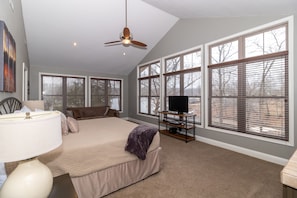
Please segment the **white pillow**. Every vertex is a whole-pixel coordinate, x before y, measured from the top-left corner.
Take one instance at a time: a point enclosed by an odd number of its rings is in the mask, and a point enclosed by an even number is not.
[[[106,110],[104,114],[104,116],[107,116],[108,112],[110,108],[109,106],[106,106]]]
[[[31,109],[29,107],[25,106],[23,106],[20,111],[21,112],[31,112]]]
[[[5,170],[5,166],[3,162],[0,162],[0,190],[1,188],[1,187],[4,183],[7,178],[6,171]]]
[[[67,122],[67,119],[64,113],[60,112],[61,116],[61,125],[62,135],[68,135],[69,130]]]

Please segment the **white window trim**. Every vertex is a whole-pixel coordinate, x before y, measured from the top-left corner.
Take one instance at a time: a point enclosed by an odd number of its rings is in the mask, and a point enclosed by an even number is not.
[[[192,48],[175,53],[167,56],[162,57],[162,73],[161,77],[162,85],[164,85],[165,86],[164,81],[165,83],[165,79],[163,75],[165,72],[165,60],[169,58],[190,52],[201,49],[200,50],[201,52],[201,125],[196,124],[195,126],[199,128],[204,128],[205,124],[205,110],[206,112],[204,97],[205,99],[205,85],[204,87],[205,78],[204,74],[205,66],[204,56],[203,55],[205,50],[203,45],[199,45]],[[166,88],[162,86],[161,90],[162,94],[161,93],[162,98],[163,99],[165,95],[165,91],[163,90]],[[162,99],[161,107],[163,110],[164,108],[164,102]]]
[[[206,81],[205,70],[207,70],[206,67],[206,60],[203,54],[205,54],[206,49],[205,51],[204,45],[202,48],[201,46],[201,50],[202,54],[201,57],[202,61],[201,72],[202,79],[201,80],[201,125],[194,125],[197,127],[205,128],[205,120],[207,108],[206,104],[205,99],[207,95],[206,94],[206,89],[207,91],[205,84]]]
[[[294,17],[290,16],[285,18],[268,23],[239,33],[210,42],[205,44],[205,66],[204,70],[205,74],[204,73],[205,79],[204,83],[205,93],[204,101],[205,103],[205,114],[204,118],[205,118],[204,124],[205,128],[211,130],[239,136],[270,142],[278,144],[290,146],[294,147],[294,88],[294,53],[293,49],[294,45]],[[213,44],[221,42],[227,40],[250,33],[273,26],[279,24],[288,22],[288,41],[289,39],[288,45],[289,57],[288,61],[289,71],[288,70],[289,76],[288,86],[289,92],[289,141],[277,140],[275,139],[258,136],[230,131],[207,126],[209,113],[207,109],[208,105],[208,91],[207,87],[209,87],[207,65],[209,65],[209,58],[208,60],[209,52],[209,46]]]
[[[157,119],[156,116],[145,114],[143,114],[139,113],[139,82],[138,77],[139,79],[139,69],[140,67],[148,65],[156,62],[160,62],[160,77],[159,75],[160,81],[160,91],[161,89],[160,98],[160,106],[162,110],[162,108],[163,102],[161,97],[162,91],[162,85],[163,85],[161,76],[162,74],[162,70],[163,66],[161,65],[163,65],[162,60],[160,57],[159,59],[157,59],[141,64],[137,66],[137,70],[136,85],[137,85],[136,87],[137,91],[136,98],[137,103],[136,104],[137,106],[136,111],[137,109],[137,114],[138,116],[142,116],[150,118],[154,118]]]
[[[85,106],[87,106],[87,100],[88,102],[87,98],[88,94],[87,96],[87,76],[74,75],[66,74],[50,73],[39,72],[39,99],[40,101],[42,97],[41,88],[41,76],[44,75],[56,76],[69,77],[75,77],[84,78],[85,80]]]
[[[118,112],[123,113],[124,109],[123,102],[124,94],[124,90],[123,92],[124,88],[123,79],[121,78],[104,77],[101,76],[89,76],[88,79],[88,106],[91,106],[91,78],[101,79],[116,80],[120,80],[121,82],[121,111]]]
[[[23,74],[22,77],[22,99],[23,101],[27,101],[28,99],[28,86],[29,78],[28,80],[29,74],[28,67],[27,67],[25,62],[23,62],[22,65]]]

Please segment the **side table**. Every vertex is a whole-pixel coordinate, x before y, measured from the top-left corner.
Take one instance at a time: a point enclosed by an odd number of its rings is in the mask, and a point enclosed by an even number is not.
[[[65,174],[53,178],[53,187],[51,192],[48,198],[78,198],[78,196],[75,190],[70,177],[69,174]]]

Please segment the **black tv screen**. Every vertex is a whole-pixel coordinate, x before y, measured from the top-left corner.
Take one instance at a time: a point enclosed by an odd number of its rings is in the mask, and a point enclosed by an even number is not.
[[[186,112],[187,114],[188,110],[188,96],[169,96],[169,111],[175,111],[179,113],[183,113]]]

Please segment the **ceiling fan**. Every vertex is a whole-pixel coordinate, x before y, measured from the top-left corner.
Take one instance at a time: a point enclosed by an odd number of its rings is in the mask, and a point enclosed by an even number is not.
[[[106,45],[117,44],[123,44],[124,46],[128,46],[130,45],[142,48],[145,48],[147,45],[141,42],[134,40],[132,34],[130,32],[129,28],[127,26],[127,0],[125,0],[125,26],[122,33],[120,35],[120,40],[103,43]]]

